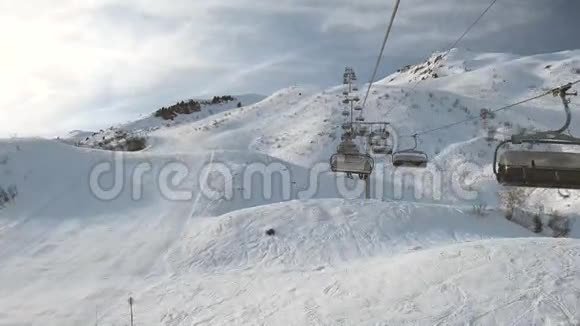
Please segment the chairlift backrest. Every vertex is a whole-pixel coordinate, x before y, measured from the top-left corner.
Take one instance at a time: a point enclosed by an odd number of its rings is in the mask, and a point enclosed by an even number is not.
[[[393,153],[392,161],[394,166],[401,166],[420,167],[424,167],[428,164],[428,159],[427,155],[423,152],[411,150],[401,151]]]
[[[330,163],[331,171],[338,173],[357,174],[360,176],[367,176],[371,174],[373,170],[374,166],[374,161],[370,155],[364,154],[349,154],[337,153],[331,156]]]
[[[580,189],[580,153],[555,152],[541,151],[520,151],[513,150],[502,153],[498,161],[498,166],[496,171],[496,176],[499,183],[508,186],[515,186],[541,188]]]
[[[348,139],[343,141],[338,145],[337,150],[338,153],[349,154],[359,154],[360,152],[357,146],[352,140]]]
[[[568,92],[573,84],[568,84],[553,91],[553,95],[561,97],[566,115],[565,123],[559,129],[520,135],[512,135],[511,139],[501,142],[496,148],[494,156],[493,171],[499,183],[508,186],[516,186],[540,188],[557,188],[580,189],[580,153],[540,151],[510,150],[504,152],[498,157],[499,150],[506,144],[541,144],[580,145],[580,139],[563,133],[569,128],[571,121],[571,112],[567,96],[576,95]]]

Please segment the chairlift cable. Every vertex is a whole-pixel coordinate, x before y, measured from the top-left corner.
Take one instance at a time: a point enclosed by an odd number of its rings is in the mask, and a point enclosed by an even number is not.
[[[488,6],[477,18],[459,37],[448,49],[443,55],[442,59],[446,57],[452,49],[456,47],[467,35],[481,20],[489,11],[496,3],[499,0],[493,0]],[[413,86],[410,91],[414,91],[417,87],[424,79],[419,79]],[[391,108],[387,111],[386,115],[390,114],[394,107],[395,106],[391,106]],[[402,104],[402,100],[400,99],[398,104]]]
[[[456,48],[459,43],[465,38],[470,31],[474,28],[496,3],[499,0],[493,0],[488,6],[477,18],[459,37],[448,49],[444,54],[443,53],[442,59],[446,57],[450,52],[452,49]],[[414,90],[423,80],[424,79],[420,79],[417,83],[415,83],[411,90]]]
[[[471,121],[477,120],[481,120],[483,118],[476,116],[458,121],[445,125],[438,127],[417,132],[408,136],[409,137],[423,135],[449,128]],[[526,103],[546,96],[552,94],[556,90],[562,87],[558,87],[545,92],[530,98],[525,99],[518,102],[507,105],[490,111],[490,112],[494,113],[512,108]],[[570,83],[564,85],[566,86],[572,86],[580,83],[580,79]]]
[[[395,0],[395,5],[392,13],[391,18],[386,31],[385,34],[379,55],[376,62],[372,76],[370,80],[362,106],[364,108],[366,104],[371,88],[375,80],[383,55],[386,44],[394,23],[395,18],[399,8],[400,0]]]

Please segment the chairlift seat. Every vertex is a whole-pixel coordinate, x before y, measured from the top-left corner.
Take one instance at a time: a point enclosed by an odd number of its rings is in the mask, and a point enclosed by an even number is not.
[[[344,141],[343,141],[338,145],[337,150],[338,153],[349,154],[359,154],[360,152],[357,146],[352,140],[348,139]]]
[[[368,131],[368,128],[365,126],[360,126],[358,129],[358,134],[359,136],[363,136],[367,135]]]
[[[361,122],[365,121],[364,117],[359,117],[361,116],[357,117],[356,116],[355,120]]]
[[[392,158],[393,166],[398,166],[405,167],[418,167],[422,168],[426,167],[428,162],[428,158],[426,154],[422,152],[416,151],[406,151],[402,152],[398,152],[393,154],[393,160]]]
[[[373,146],[382,145],[380,144],[387,141],[387,138],[383,137],[380,135],[375,133],[371,133],[369,136],[369,142],[371,146]]]
[[[374,166],[374,161],[370,155],[366,154],[349,154],[337,153],[331,157],[330,161],[331,171],[337,173],[343,173],[356,174],[364,176],[368,176],[372,173]]]
[[[362,107],[360,106],[355,106],[354,110],[357,111],[362,111]]]
[[[341,140],[345,141],[343,140],[351,139],[352,137],[352,133],[350,132],[346,132],[342,134],[341,139]]]
[[[348,104],[349,103],[349,99],[346,99],[346,98],[341,102],[344,104]]]
[[[342,112],[342,115],[345,116],[349,116],[350,114],[351,113],[347,110],[346,110]]]
[[[513,186],[543,188],[555,188],[580,189],[580,153],[537,151],[521,151],[513,150],[502,153],[498,161],[497,179],[500,184],[508,186]]]
[[[371,149],[374,154],[391,154],[392,152],[392,148],[388,146],[384,146],[378,145],[376,146],[371,146]]]

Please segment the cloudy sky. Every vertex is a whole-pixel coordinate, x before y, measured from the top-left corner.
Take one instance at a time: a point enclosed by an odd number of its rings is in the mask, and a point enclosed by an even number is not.
[[[150,113],[158,107],[184,98],[225,94],[254,93],[268,94],[277,89],[295,84],[325,86],[339,84],[344,65],[353,65],[363,81],[369,78],[394,0],[55,0],[0,0],[0,137],[36,135],[53,136],[74,129],[95,129]],[[580,28],[580,0],[500,0],[460,46],[474,50],[531,54],[580,48],[580,39],[576,33]],[[418,62],[434,51],[446,49],[489,4],[488,0],[403,0],[380,72],[382,77],[403,65]]]

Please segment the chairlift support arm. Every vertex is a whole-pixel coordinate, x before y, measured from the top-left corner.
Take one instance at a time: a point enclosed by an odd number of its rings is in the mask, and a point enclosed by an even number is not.
[[[562,127],[556,130],[546,131],[528,135],[513,135],[510,142],[514,144],[529,143],[540,143],[546,140],[564,141],[573,144],[580,144],[580,139],[572,136],[564,135],[563,132],[567,130],[571,123],[571,111],[569,106],[570,100],[566,97],[571,96],[577,96],[577,92],[569,92],[572,86],[570,83],[566,85],[553,90],[553,95],[561,98],[566,115],[566,119]]]

